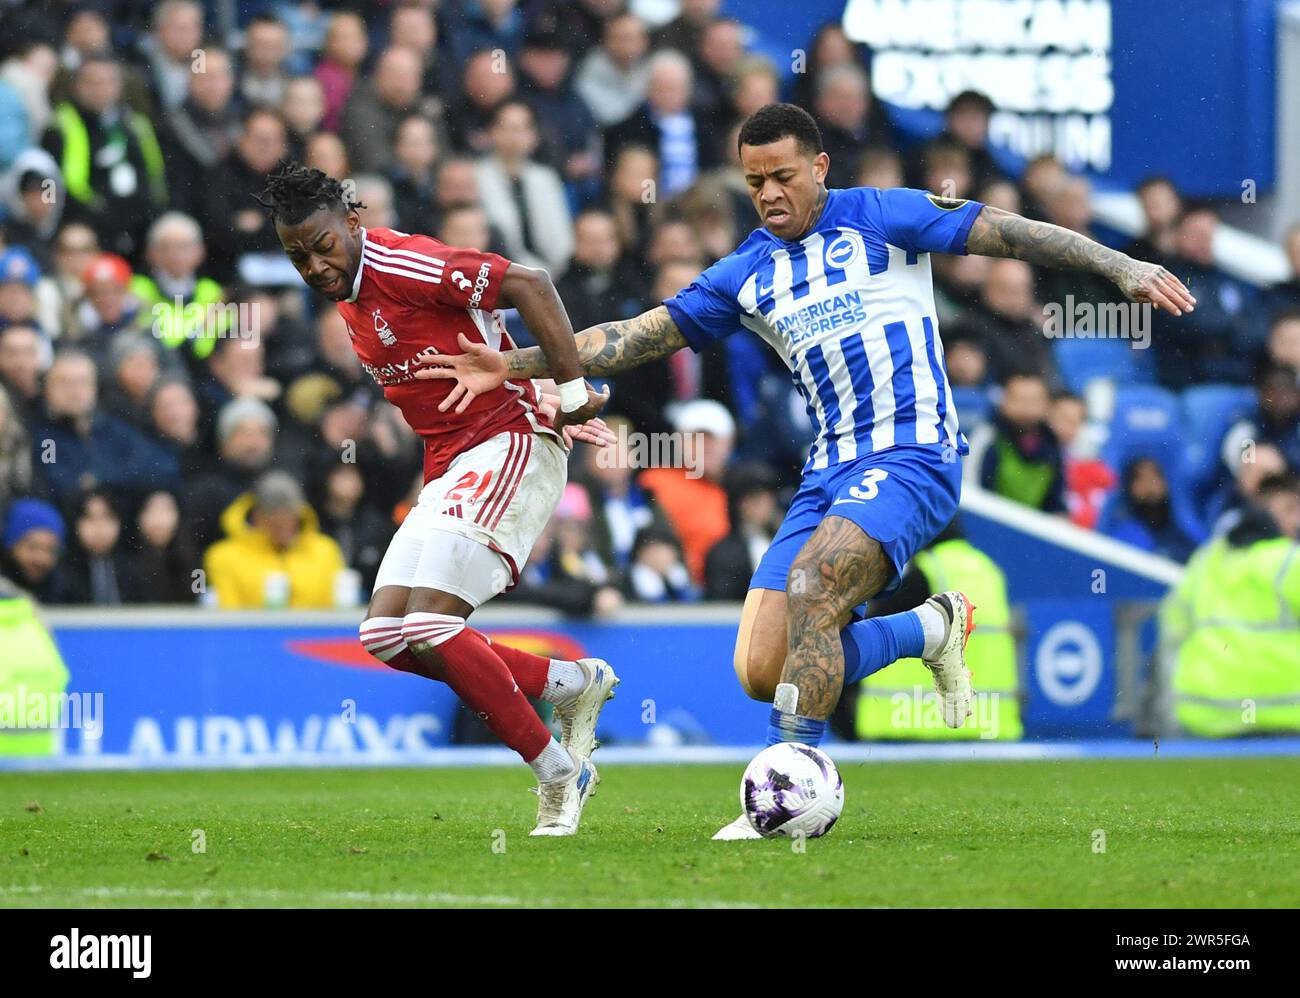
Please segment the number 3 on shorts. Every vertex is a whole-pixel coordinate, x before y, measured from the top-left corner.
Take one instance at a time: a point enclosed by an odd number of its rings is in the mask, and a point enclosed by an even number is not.
[[[861,486],[855,486],[849,489],[849,494],[855,498],[862,500],[872,500],[879,494],[878,484],[888,477],[888,471],[882,469],[874,468],[867,470],[863,477]]]

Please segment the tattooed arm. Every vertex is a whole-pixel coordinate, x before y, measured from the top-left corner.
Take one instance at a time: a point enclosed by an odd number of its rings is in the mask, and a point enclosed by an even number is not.
[[[967,238],[967,252],[980,255],[1020,259],[1033,264],[1064,269],[1076,269],[1100,275],[1115,283],[1129,299],[1153,304],[1176,315],[1192,311],[1195,301],[1186,287],[1163,267],[1134,259],[1071,230],[1048,223],[1031,220],[995,207],[983,206],[974,222]]]
[[[667,356],[689,344],[662,304],[632,319],[602,323],[579,332],[575,337],[580,364],[585,375],[606,377]],[[478,395],[491,390],[506,381],[551,377],[549,362],[542,349],[535,347],[499,352],[481,343],[473,343],[461,334],[460,342],[463,353],[454,355],[427,354],[420,356],[422,367],[416,376],[423,379],[456,379],[457,385],[439,407],[444,411],[454,405],[459,413]]]

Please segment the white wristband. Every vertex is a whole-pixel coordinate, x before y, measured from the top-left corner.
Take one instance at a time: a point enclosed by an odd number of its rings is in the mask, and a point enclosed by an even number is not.
[[[584,378],[577,378],[557,386],[563,412],[572,412],[586,405],[588,400],[587,390]]]

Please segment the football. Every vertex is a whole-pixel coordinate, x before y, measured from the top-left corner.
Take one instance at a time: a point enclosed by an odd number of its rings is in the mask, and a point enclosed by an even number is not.
[[[741,783],[740,796],[743,810],[753,828],[764,837],[820,837],[830,830],[842,812],[844,799],[842,779],[832,759],[819,749],[801,743],[782,743],[765,748],[747,766]]]

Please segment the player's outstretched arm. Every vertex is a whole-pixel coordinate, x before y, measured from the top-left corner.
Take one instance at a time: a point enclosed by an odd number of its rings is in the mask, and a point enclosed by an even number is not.
[[[1016,258],[1038,265],[1095,273],[1113,281],[1130,300],[1149,303],[1177,315],[1194,310],[1195,300],[1183,283],[1162,266],[1137,260],[1066,228],[1033,220],[990,206],[983,206],[967,235],[967,252],[979,255]]]
[[[591,391],[585,383],[571,324],[563,304],[548,274],[543,270],[511,263],[505,274],[498,299],[500,305],[514,307],[539,344],[539,349],[556,384],[561,403],[554,415],[556,427],[581,424],[595,417],[608,399]]]
[[[606,377],[667,356],[689,344],[663,305],[630,319],[602,323],[579,332],[572,338],[583,373],[590,376]],[[500,352],[461,337],[462,354],[452,355],[426,353],[420,359],[422,366],[416,377],[455,379],[458,384],[441,406],[444,410],[455,404],[461,412],[476,395],[493,389],[508,379],[520,380],[553,376],[547,354],[539,347]]]

